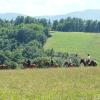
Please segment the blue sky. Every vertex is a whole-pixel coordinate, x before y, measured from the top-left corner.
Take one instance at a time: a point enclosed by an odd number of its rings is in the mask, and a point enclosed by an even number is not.
[[[65,14],[71,12],[83,10],[90,9],[100,9],[100,0],[0,0],[0,13],[19,13],[32,16],[37,16],[50,15],[54,15]]]

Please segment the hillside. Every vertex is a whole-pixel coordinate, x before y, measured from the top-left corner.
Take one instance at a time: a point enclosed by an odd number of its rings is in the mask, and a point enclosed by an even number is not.
[[[92,9],[88,10],[74,12],[67,14],[67,16],[80,18],[84,19],[88,20],[87,19],[100,20],[100,10]]]
[[[16,20],[10,21],[0,20],[0,65],[3,66],[5,66],[2,64],[4,64],[9,67],[6,67],[7,70],[9,68],[16,68],[18,64],[23,64],[21,63],[25,60],[23,59],[33,59],[37,57],[40,57],[44,52],[43,53],[43,48],[42,46],[48,37],[49,35],[48,27],[47,29],[46,26],[43,25],[43,22],[39,22],[42,20],[38,20],[30,17],[25,17],[21,16],[20,18],[20,16],[15,19]],[[0,67],[0,69],[4,69],[5,67]]]
[[[78,11],[74,12],[66,13],[68,14],[59,15],[45,16],[46,15],[42,16],[32,16],[30,17],[40,18],[38,19],[45,18],[49,20],[50,18],[51,21],[56,20],[64,19],[68,17],[73,17],[85,19],[87,20],[88,19],[96,20],[100,20],[100,10],[98,9],[90,9],[88,10]],[[15,12],[16,13],[9,13],[11,12],[8,13],[0,14],[0,18],[2,19],[6,19],[11,20],[12,19],[16,19],[17,16],[28,16],[30,15],[19,14]]]
[[[39,16],[36,18],[44,18],[52,20],[50,21],[57,20],[64,19],[68,17],[72,17],[73,19],[73,17],[80,18],[87,20],[89,19],[96,20],[100,20],[100,10],[94,9],[89,9],[91,10],[86,10],[80,11],[72,12],[65,14],[61,15],[47,16]]]
[[[1,15],[0,13],[0,17],[1,19],[12,20],[13,19],[14,21],[17,17],[18,16],[24,16],[26,15],[15,13],[2,13]]]
[[[98,100],[95,98],[100,97],[100,68],[61,68],[55,68],[53,69],[47,69],[21,70],[14,70],[4,71],[0,71],[0,98],[2,98],[2,100],[7,100],[8,98],[11,100],[70,100],[68,99],[73,100]]]
[[[86,57],[88,53],[92,55],[91,56],[99,62],[100,62],[100,58],[99,54],[100,56],[100,50],[99,52],[100,48],[100,44],[99,46],[100,42],[100,35],[95,33],[89,33],[73,32],[55,32],[51,35],[53,35],[51,38],[50,37],[44,47],[45,49],[49,49],[53,48],[55,51],[59,51],[71,53],[77,53],[82,57]]]

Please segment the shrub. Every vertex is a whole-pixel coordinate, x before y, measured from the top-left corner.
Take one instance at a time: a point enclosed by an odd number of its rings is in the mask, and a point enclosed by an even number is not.
[[[38,57],[34,59],[33,63],[37,64],[39,68],[49,67],[50,62],[50,58],[46,57]]]

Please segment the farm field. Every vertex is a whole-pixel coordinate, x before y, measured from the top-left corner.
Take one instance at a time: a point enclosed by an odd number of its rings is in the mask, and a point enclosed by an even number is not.
[[[79,68],[57,68],[43,69],[39,69],[15,70],[4,70],[0,71],[0,100],[99,100],[100,98],[100,68],[98,67],[94,67],[88,68],[90,67],[84,68],[85,67],[81,67]]]
[[[94,59],[96,59],[100,66],[100,35],[97,33],[91,33],[75,32],[55,32],[51,34],[53,35],[53,36],[47,40],[47,42],[44,47],[45,49],[45,50],[53,48],[56,51],[65,52],[72,53],[76,53],[80,55],[78,56],[84,57],[82,58],[87,57],[88,52],[92,57]]]

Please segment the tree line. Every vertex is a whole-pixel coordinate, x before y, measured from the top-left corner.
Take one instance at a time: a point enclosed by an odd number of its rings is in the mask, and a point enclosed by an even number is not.
[[[94,20],[84,20],[79,18],[75,18],[67,17],[69,18],[58,20],[60,21],[56,20],[54,21],[52,26],[52,30],[60,31],[67,32],[95,32],[99,33],[100,31],[100,21]]]

